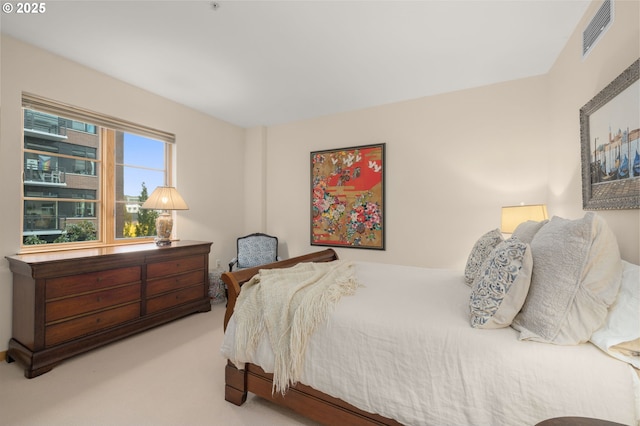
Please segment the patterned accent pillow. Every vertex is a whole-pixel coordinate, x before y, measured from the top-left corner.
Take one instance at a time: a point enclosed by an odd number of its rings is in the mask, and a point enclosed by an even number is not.
[[[496,229],[489,231],[479,238],[472,249],[467,261],[464,274],[465,276],[465,282],[470,286],[474,281],[484,261],[498,244],[504,240],[500,230],[496,228]]]
[[[470,301],[471,325],[477,328],[501,328],[509,326],[524,304],[530,286],[533,261],[529,245],[522,242],[515,236],[498,245],[484,262],[479,273],[472,286]]]

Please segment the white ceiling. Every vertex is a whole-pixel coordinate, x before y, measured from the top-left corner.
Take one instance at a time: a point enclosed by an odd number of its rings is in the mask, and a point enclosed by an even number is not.
[[[589,5],[590,0],[448,0],[398,1],[218,1],[215,8],[212,1],[49,1],[43,14],[1,13],[2,32],[167,98],[240,126],[271,125],[543,74],[548,72]]]

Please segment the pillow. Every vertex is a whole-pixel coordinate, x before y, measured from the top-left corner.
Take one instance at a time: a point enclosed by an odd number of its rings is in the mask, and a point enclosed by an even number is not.
[[[640,370],[640,266],[623,261],[623,272],[620,290],[616,302],[611,306],[609,313],[603,326],[596,330],[591,337],[590,341],[608,354],[616,358],[629,363],[636,368]]]
[[[473,247],[467,261],[464,274],[465,276],[465,282],[470,286],[477,276],[478,272],[484,261],[495,247],[504,240],[500,230],[497,228],[486,233],[480,237]]]
[[[533,261],[529,245],[522,242],[516,237],[512,237],[497,245],[483,264],[477,277],[473,283],[470,299],[471,325],[477,328],[500,328],[509,326],[524,304],[530,285]]]
[[[582,219],[572,220],[554,217],[536,233],[531,243],[533,262],[532,280],[527,298],[521,311],[511,325],[520,332],[520,339],[567,345],[576,344],[588,341],[594,331],[604,323],[609,307],[614,301],[620,286],[622,271],[622,266],[616,238],[601,217],[589,212]]]
[[[533,239],[535,235],[541,228],[544,225],[549,221],[546,220],[538,222],[529,220],[518,225],[514,231],[512,235],[517,237],[521,241],[529,245]]]

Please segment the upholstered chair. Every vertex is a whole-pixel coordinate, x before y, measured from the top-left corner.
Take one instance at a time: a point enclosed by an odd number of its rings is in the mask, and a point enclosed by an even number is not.
[[[254,233],[237,239],[237,256],[231,260],[229,264],[229,271],[249,268],[281,260],[278,254],[278,238],[262,233]]]

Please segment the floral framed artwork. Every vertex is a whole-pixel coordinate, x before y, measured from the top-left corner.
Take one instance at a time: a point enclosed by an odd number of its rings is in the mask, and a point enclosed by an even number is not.
[[[581,155],[582,171],[583,209],[588,210],[617,209],[633,209],[640,208],[640,85],[639,78],[640,60],[637,60],[585,105],[580,110]]]
[[[311,170],[311,245],[344,247],[385,250],[384,202],[385,192],[385,143],[377,144],[311,152],[310,160]]]

